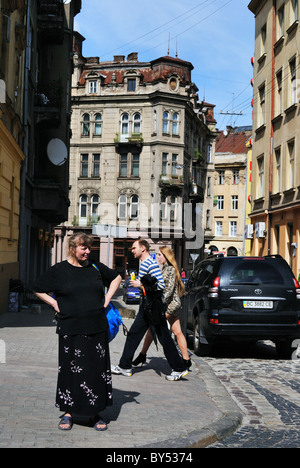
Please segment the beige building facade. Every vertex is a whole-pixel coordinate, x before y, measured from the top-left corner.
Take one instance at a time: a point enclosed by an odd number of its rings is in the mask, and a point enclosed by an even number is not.
[[[74,41],[74,70],[72,88],[72,134],[70,156],[70,199],[69,220],[56,231],[53,262],[65,258],[67,237],[76,229],[95,233],[94,256],[118,270],[124,278],[130,270],[138,268],[131,257],[130,248],[133,241],[140,236],[148,238],[153,253],[160,244],[168,244],[173,247],[180,265],[187,269],[191,268],[190,252],[200,252],[204,243],[204,231],[201,225],[201,239],[196,239],[196,228],[199,224],[199,209],[203,215],[207,170],[214,153],[214,133],[215,123],[212,105],[198,101],[197,89],[191,80],[192,63],[168,56],[149,62],[139,62],[137,53],[116,57],[110,62],[100,62],[97,57],[84,58],[82,54],[83,37],[76,33]],[[125,229],[125,233],[112,231],[117,227]],[[94,225],[100,225],[101,232]]]
[[[228,127],[225,132],[219,132],[216,140],[214,174],[214,196],[213,223],[214,235],[207,249],[212,252],[220,252],[227,256],[245,255],[245,242],[246,206],[247,184],[247,151],[246,144],[251,134],[251,128],[247,129]]]
[[[279,0],[275,2],[268,0],[260,1],[254,0],[249,3],[249,9],[254,13],[256,26],[254,68],[253,129],[252,196],[252,206],[251,219],[254,229],[254,236],[252,248],[252,255],[279,254],[284,257],[298,278],[300,271],[300,163],[299,147],[300,143],[299,108],[299,41],[300,37],[299,20],[299,0]]]

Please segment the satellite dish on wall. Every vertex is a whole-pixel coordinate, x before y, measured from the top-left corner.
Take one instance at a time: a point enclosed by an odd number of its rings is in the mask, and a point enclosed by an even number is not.
[[[58,139],[53,139],[48,143],[47,150],[47,154],[49,159],[54,165],[59,166],[63,165],[66,161],[68,157],[68,153],[67,148],[65,144],[62,140]]]

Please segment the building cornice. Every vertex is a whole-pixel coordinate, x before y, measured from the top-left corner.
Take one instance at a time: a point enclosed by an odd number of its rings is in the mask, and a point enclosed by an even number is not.
[[[257,15],[262,8],[268,0],[253,0],[249,3],[248,8],[249,10],[256,15]]]

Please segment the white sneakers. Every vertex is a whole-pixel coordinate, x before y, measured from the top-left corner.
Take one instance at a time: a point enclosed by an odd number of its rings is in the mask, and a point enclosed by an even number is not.
[[[171,381],[177,381],[181,379],[183,377],[187,375],[189,371],[187,369],[181,372],[174,371],[170,374],[172,375],[167,375],[165,376],[166,380]]]
[[[169,375],[165,375],[166,380],[171,381],[177,381],[186,376],[189,372],[187,369],[181,372],[175,371],[174,371]],[[121,375],[123,375],[127,377],[131,377],[132,375],[132,369],[124,369],[118,366],[111,366],[111,370],[112,374]]]
[[[125,376],[130,377],[132,376],[132,369],[123,369],[118,366],[111,366],[111,372],[114,374],[120,375],[121,374]]]

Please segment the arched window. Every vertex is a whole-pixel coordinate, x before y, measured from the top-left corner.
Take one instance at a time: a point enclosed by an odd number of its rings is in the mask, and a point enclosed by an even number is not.
[[[163,133],[164,133],[168,134],[169,132],[169,112],[165,111],[163,114]]]
[[[81,195],[79,201],[79,225],[86,225],[87,223],[87,207],[88,199],[87,195]]]
[[[127,197],[124,193],[123,195],[120,195],[118,201],[118,218],[121,219],[126,219],[127,217]]]
[[[99,136],[103,135],[102,134],[102,115],[101,113],[97,113],[95,116],[95,120],[94,135]]]
[[[82,135],[87,136],[89,136],[90,132],[90,118],[89,114],[85,114],[83,115],[82,130]]]
[[[138,218],[139,214],[139,198],[137,195],[133,195],[130,200],[130,217],[131,219],[135,219]]]
[[[128,138],[129,134],[129,115],[128,113],[124,113],[121,117],[121,141],[125,141]]]
[[[139,113],[135,113],[133,117],[133,133],[141,133],[141,114]]]
[[[175,112],[173,114],[172,131],[173,136],[174,135],[178,135],[179,133],[179,114]]]
[[[236,248],[234,247],[229,247],[227,251],[227,256],[238,256],[238,252]]]
[[[98,195],[93,195],[91,198],[91,221],[92,223],[96,223],[98,222],[99,214],[99,202],[100,200]]]

